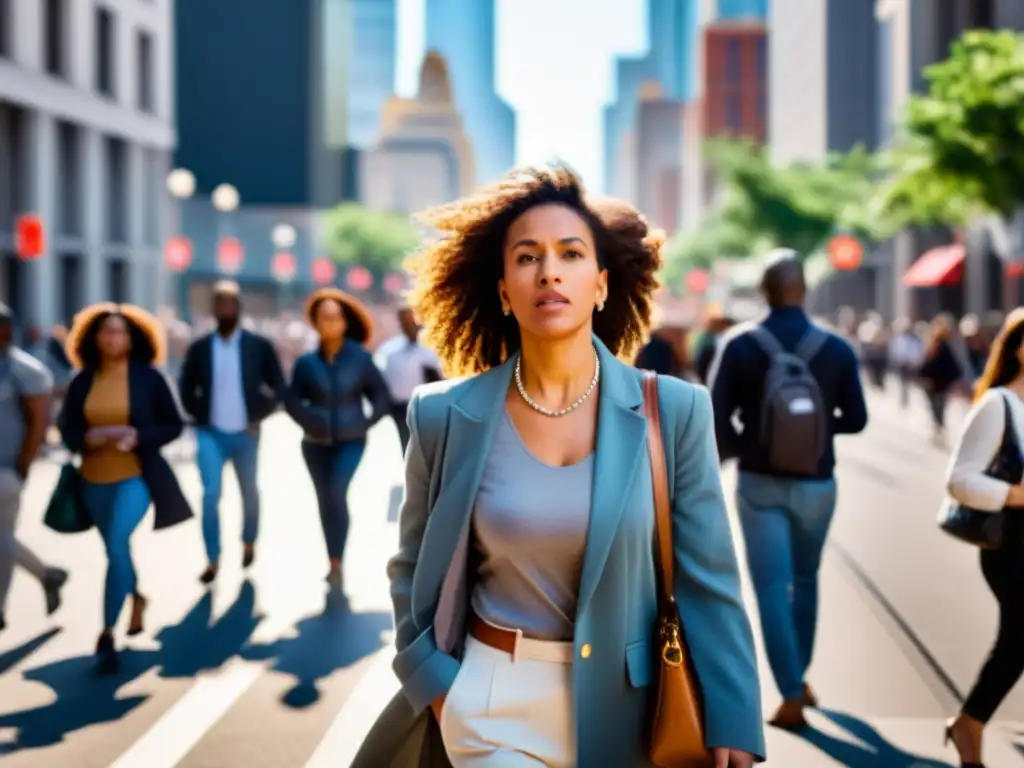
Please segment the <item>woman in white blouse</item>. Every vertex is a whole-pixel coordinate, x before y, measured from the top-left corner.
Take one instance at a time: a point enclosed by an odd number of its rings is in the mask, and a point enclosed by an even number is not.
[[[1024,307],[1010,313],[993,344],[988,363],[976,386],[976,402],[968,416],[949,470],[948,492],[957,501],[974,509],[995,512],[1008,508],[1024,509],[1024,485],[1008,483],[988,476],[986,472],[1003,439],[1006,409],[1009,407],[1018,440],[1024,432]],[[963,767],[982,767],[981,747],[983,728],[1024,672],[1024,545],[1024,514],[1022,510],[1020,519],[1016,514],[1009,518],[1014,530],[1006,530],[1004,547],[996,550],[982,550],[980,558],[982,572],[999,605],[999,629],[994,645],[959,715],[948,724],[946,736],[956,746]]]

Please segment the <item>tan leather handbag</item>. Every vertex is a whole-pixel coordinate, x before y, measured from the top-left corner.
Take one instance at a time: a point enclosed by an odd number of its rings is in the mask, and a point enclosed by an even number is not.
[[[674,561],[671,530],[671,511],[669,485],[660,420],[658,392],[658,376],[645,370],[643,378],[644,408],[648,424],[648,438],[654,495],[659,609],[658,627],[659,659],[658,685],[652,721],[650,761],[659,768],[713,768],[713,758],[705,745],[702,708],[698,681],[687,651],[674,590]]]

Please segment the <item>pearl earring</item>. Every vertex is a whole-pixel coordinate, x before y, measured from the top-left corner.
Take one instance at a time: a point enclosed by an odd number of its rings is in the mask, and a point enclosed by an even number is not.
[[[509,305],[503,303],[502,307],[502,311],[505,316],[509,316],[511,312]]]

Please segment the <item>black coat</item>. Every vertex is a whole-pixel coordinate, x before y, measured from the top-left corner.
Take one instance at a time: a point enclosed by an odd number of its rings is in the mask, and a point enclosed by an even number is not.
[[[274,413],[286,394],[286,384],[279,360],[272,344],[264,336],[242,330],[240,339],[242,378],[246,410],[250,424],[254,426]],[[199,426],[209,425],[213,372],[213,356],[212,342],[215,335],[211,333],[196,340],[189,347],[180,372],[179,389],[183,407]]]
[[[135,452],[140,461],[143,479],[153,501],[156,529],[163,529],[185,521],[192,517],[193,513],[181,489],[174,471],[159,450],[180,436],[184,428],[184,420],[168,381],[160,371],[150,366],[133,363],[129,371],[130,425],[137,430],[138,443]],[[84,414],[85,401],[91,389],[95,371],[86,369],[77,374],[70,382],[59,419],[59,426],[65,446],[74,453],[81,454],[85,451],[85,436],[89,426]]]

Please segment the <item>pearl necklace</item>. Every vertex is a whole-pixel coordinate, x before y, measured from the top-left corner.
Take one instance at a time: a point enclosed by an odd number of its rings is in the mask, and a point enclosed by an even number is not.
[[[558,417],[563,416],[576,409],[586,401],[598,384],[600,375],[600,360],[595,351],[595,372],[589,387],[578,399],[565,408],[558,410],[550,410],[536,403],[527,392],[523,383],[521,373],[521,364],[522,356],[520,352],[514,370],[514,377],[517,390],[520,395],[529,406],[541,414],[551,417]]]

